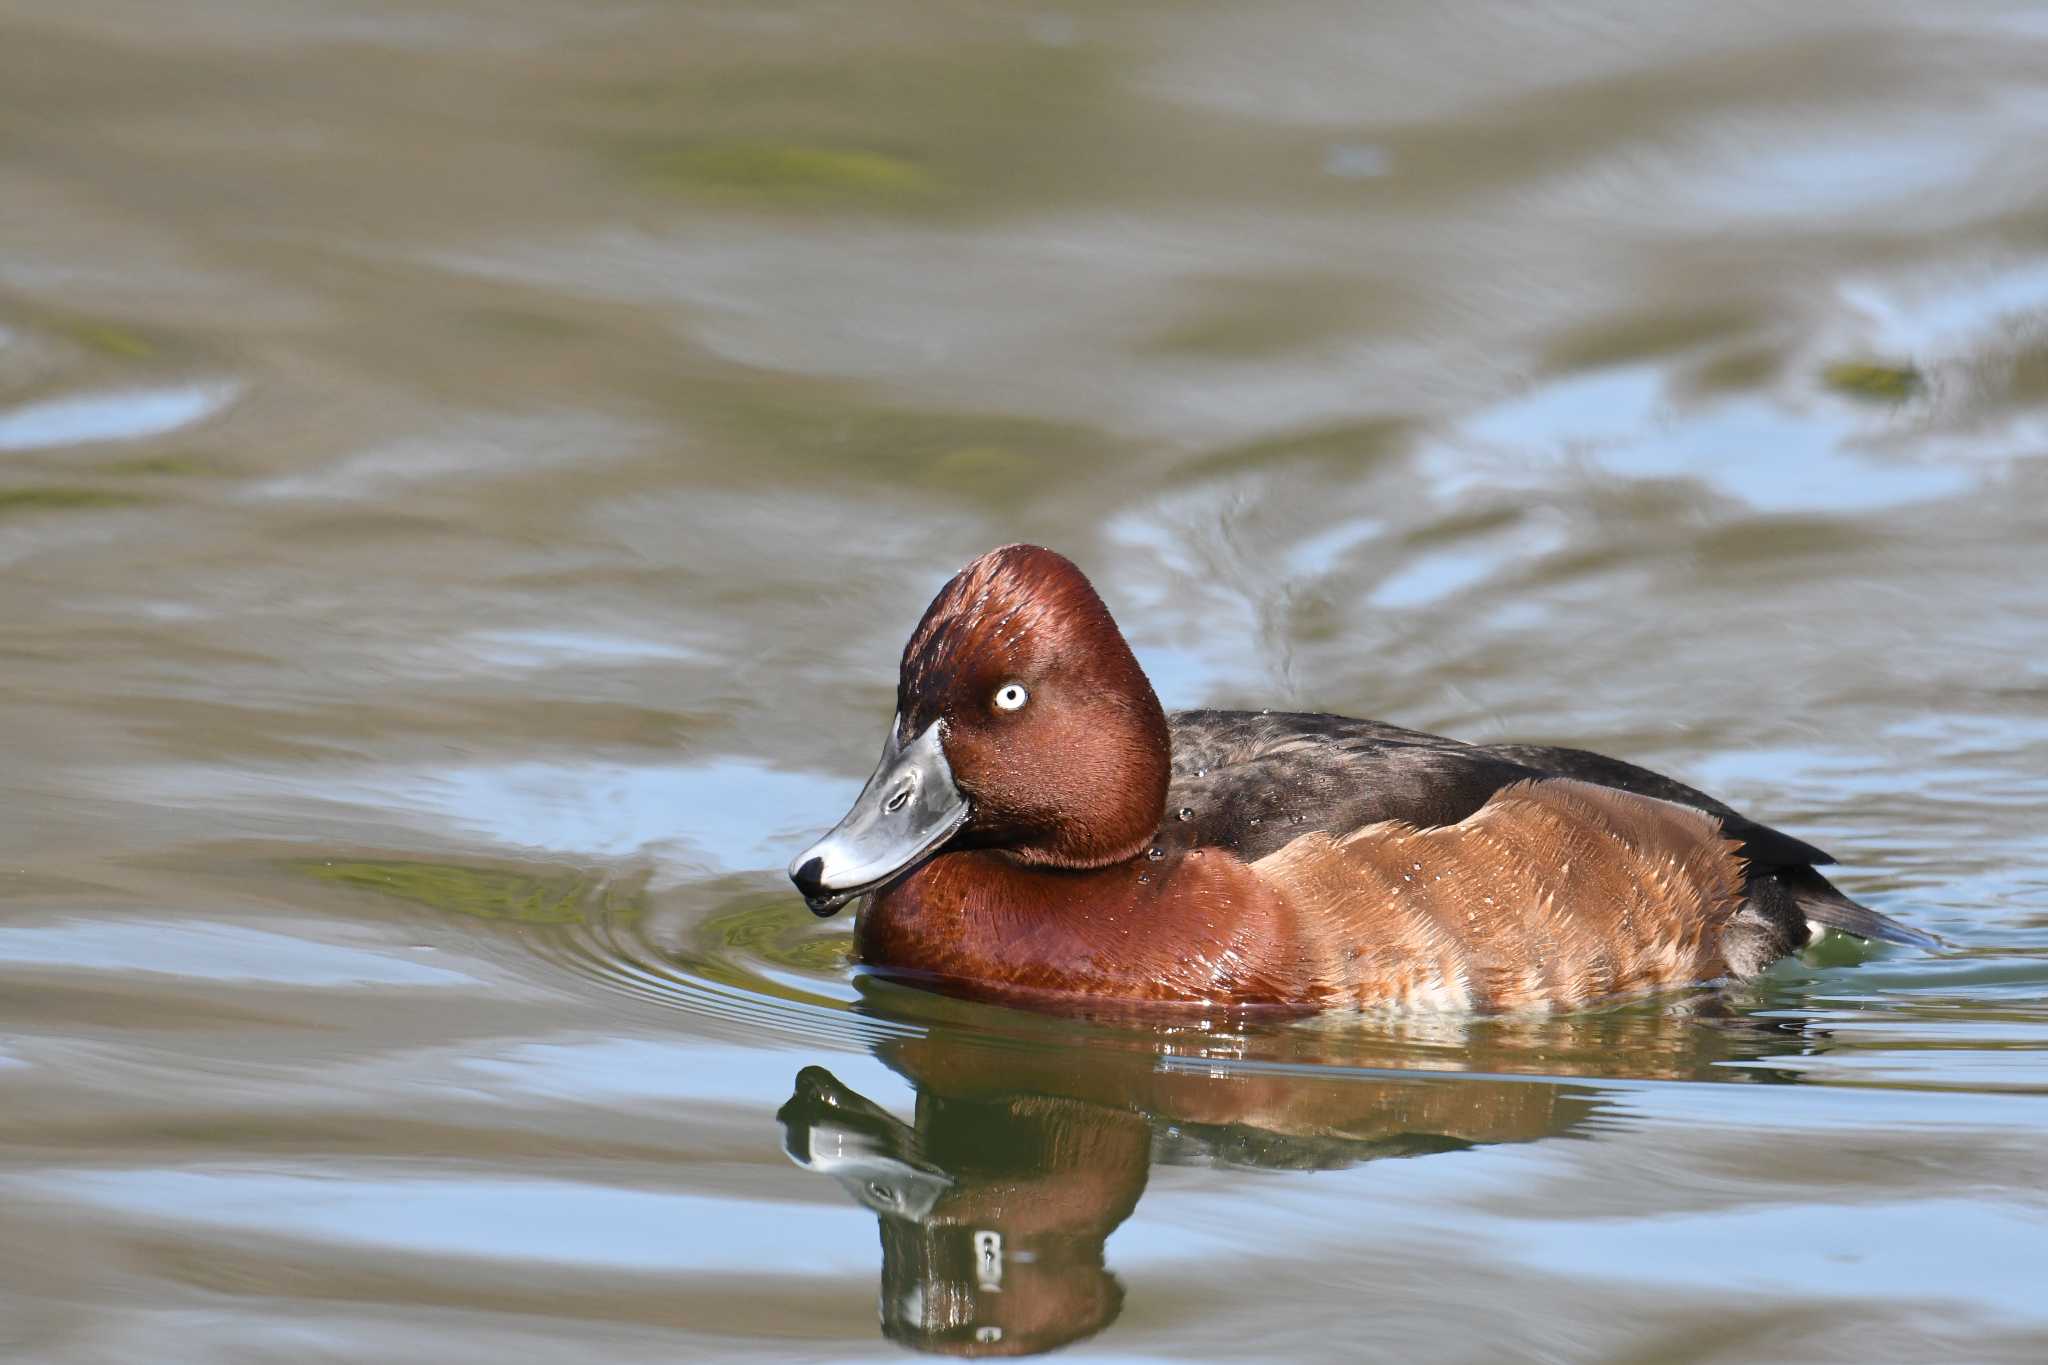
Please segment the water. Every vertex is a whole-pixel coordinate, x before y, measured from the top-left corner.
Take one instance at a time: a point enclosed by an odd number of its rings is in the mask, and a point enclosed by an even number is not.
[[[1104,1358],[2037,1360],[2048,1354],[2048,833],[2048,163],[2048,28],[2030,6],[1445,11],[1328,5],[642,6],[212,3],[0,6],[0,1058],[0,1351],[28,1361],[844,1359],[916,1344]],[[850,972],[845,921],[813,922],[778,870],[857,790],[891,708],[894,653],[934,588],[974,553],[1017,538],[1059,546],[1091,571],[1170,705],[1316,706],[1466,735],[1580,742],[1679,773],[1841,856],[1844,887],[1956,944],[1938,955],[1830,943],[1747,989],[1573,1019],[1130,1030],[936,1001]]]

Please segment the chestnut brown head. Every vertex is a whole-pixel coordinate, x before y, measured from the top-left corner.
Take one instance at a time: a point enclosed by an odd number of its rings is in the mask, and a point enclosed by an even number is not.
[[[1156,696],[1101,599],[1071,561],[1043,547],[1012,545],[988,553],[963,569],[937,595],[905,646],[899,678],[898,711],[879,767],[845,821],[793,861],[789,874],[820,914],[900,874],[945,847],[994,848],[1034,866],[1093,868],[1134,856],[1153,834],[1164,803],[1170,758],[1167,726]]]

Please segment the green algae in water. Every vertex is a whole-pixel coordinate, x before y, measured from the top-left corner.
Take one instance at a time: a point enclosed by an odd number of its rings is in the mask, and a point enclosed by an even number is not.
[[[849,933],[817,935],[808,912],[792,906],[787,895],[766,895],[749,898],[736,908],[707,918],[696,928],[699,950],[714,959],[736,952],[786,969],[815,974],[837,974],[851,961],[852,937]]]
[[[1859,361],[1831,363],[1823,372],[1823,381],[1828,388],[1851,398],[1875,402],[1898,402],[1917,394],[1925,385],[1918,371],[1908,366]]]
[[[643,884],[612,882],[590,872],[567,871],[544,875],[439,862],[400,860],[322,860],[296,862],[296,869],[317,880],[368,890],[418,906],[494,921],[530,925],[584,924],[599,917],[613,922],[640,913],[646,899]]]
[[[156,347],[142,335],[120,324],[93,320],[73,320],[59,325],[60,332],[81,346],[96,353],[121,359],[136,360],[149,358],[156,353]]]

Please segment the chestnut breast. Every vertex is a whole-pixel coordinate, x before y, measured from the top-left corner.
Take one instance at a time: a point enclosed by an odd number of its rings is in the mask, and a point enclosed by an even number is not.
[[[856,943],[862,960],[966,994],[1031,1002],[1132,1002],[1315,1007],[1323,1001],[1318,955],[1303,936],[1289,898],[1240,859],[1221,849],[1184,849],[1092,870],[1054,871],[1022,866],[998,851],[944,853],[877,895],[860,917]]]

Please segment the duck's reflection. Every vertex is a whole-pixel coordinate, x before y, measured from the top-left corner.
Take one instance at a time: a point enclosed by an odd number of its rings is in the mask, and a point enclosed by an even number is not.
[[[830,1176],[879,1218],[882,1248],[881,1323],[885,1336],[920,1350],[961,1355],[1022,1355],[1046,1351],[1098,1332],[1118,1315],[1124,1291],[1105,1263],[1104,1241],[1134,1210],[1154,1164],[1281,1169],[1332,1169],[1371,1160],[1597,1131],[1608,1099],[1600,1088],[1550,1076],[1694,1077],[1728,1062],[1805,1049],[1812,1043],[1797,1020],[1702,1019],[1667,1011],[1458,1026],[1459,1038],[1301,1032],[1258,1038],[1184,1030],[1055,1046],[943,1030],[881,1045],[877,1055],[917,1087],[914,1122],[905,1122],[815,1066],[805,1067],[780,1115],[788,1154],[800,1165]],[[1443,1066],[1434,1052],[1456,1057],[1464,1074],[1393,1069]]]
[[[831,1175],[879,1217],[883,1264],[879,1311],[885,1335],[919,1349],[962,1354],[1023,1354],[1042,1351],[1100,1330],[1121,1307],[1122,1289],[1104,1263],[1104,1240],[1131,1213],[1145,1184],[1151,1154],[1152,1130],[1144,1118],[1071,1099],[1043,1096],[951,1098],[921,1091],[914,1128],[842,1086],[824,1069],[811,1066],[798,1075],[795,1094],[782,1112],[788,1151],[799,1163]]]

